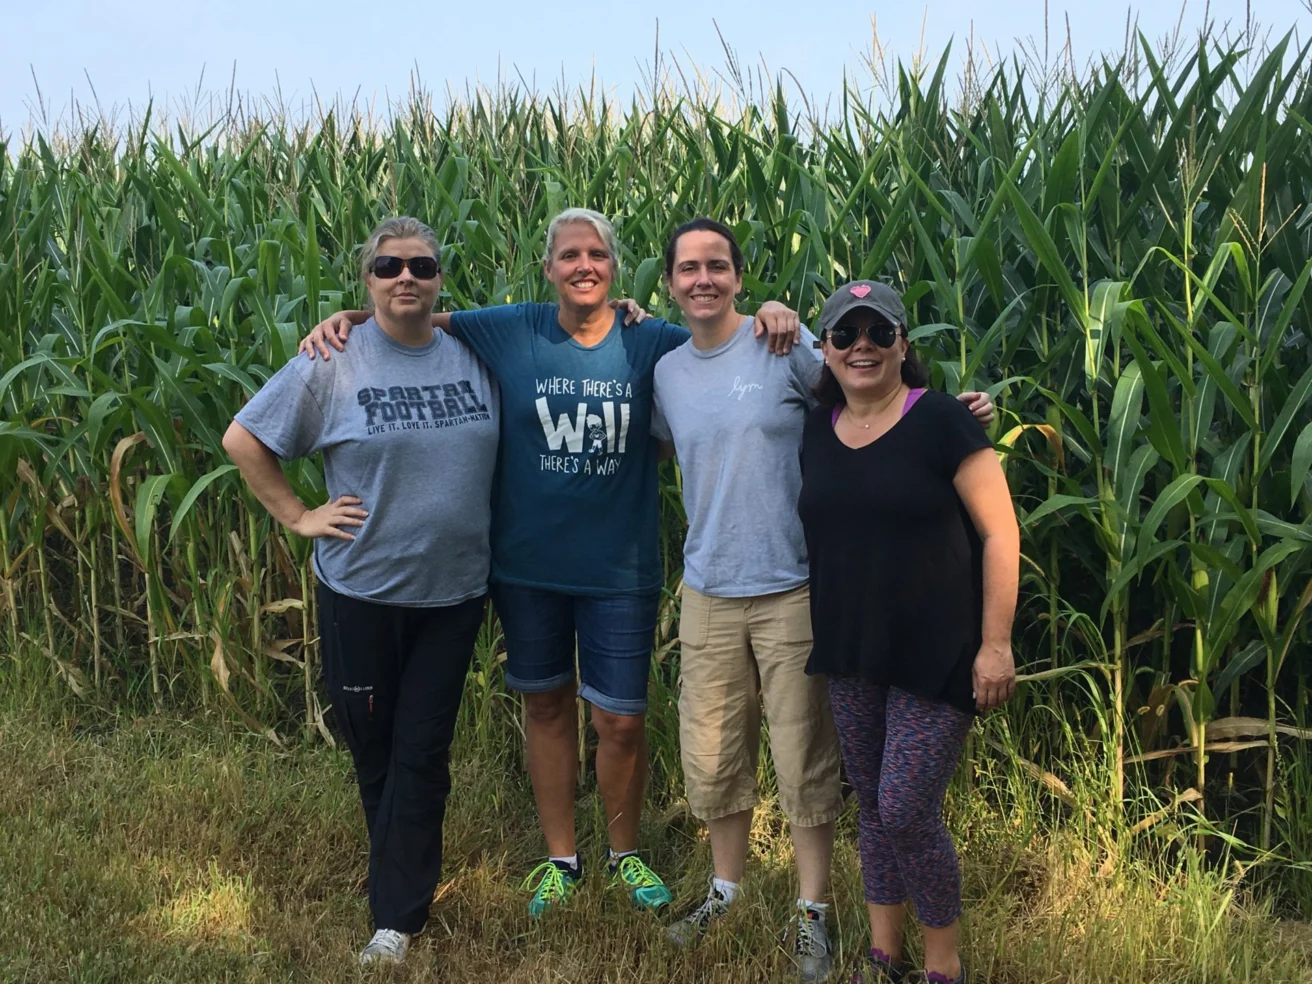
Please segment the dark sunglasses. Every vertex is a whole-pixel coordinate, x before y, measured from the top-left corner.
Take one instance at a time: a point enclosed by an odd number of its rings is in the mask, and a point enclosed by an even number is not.
[[[381,279],[393,279],[399,276],[404,268],[408,268],[414,277],[421,280],[430,280],[435,278],[441,270],[437,259],[431,256],[416,256],[407,259],[388,255],[380,255],[375,257],[373,264],[373,275]]]
[[[872,344],[881,348],[891,348],[900,334],[906,334],[902,328],[887,321],[875,323],[867,329],[849,324],[838,324],[827,330],[826,337],[830,344],[837,350],[845,350],[853,346],[864,330]]]

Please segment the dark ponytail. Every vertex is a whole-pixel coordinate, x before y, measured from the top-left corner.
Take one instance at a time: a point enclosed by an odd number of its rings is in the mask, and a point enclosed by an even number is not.
[[[908,347],[904,360],[901,365],[901,380],[911,388],[928,388],[930,384],[930,373],[928,368],[918,356],[914,349]]]
[[[828,409],[844,404],[845,400],[842,390],[827,363],[822,368],[820,376],[813,390],[813,394],[819,405]]]
[[[901,380],[910,388],[928,388],[931,380],[929,369],[909,345],[900,367]],[[822,407],[831,408],[845,403],[843,392],[829,366],[825,363],[812,393]]]

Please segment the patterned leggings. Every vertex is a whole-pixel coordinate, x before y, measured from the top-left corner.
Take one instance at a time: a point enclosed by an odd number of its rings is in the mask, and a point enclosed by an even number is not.
[[[859,844],[866,901],[891,906],[912,899],[919,922],[934,929],[948,927],[961,915],[961,889],[957,856],[942,817],[943,798],[974,717],[948,704],[913,696],[896,688],[879,686],[854,677],[831,677],[830,699],[846,773],[856,792],[859,805]]]

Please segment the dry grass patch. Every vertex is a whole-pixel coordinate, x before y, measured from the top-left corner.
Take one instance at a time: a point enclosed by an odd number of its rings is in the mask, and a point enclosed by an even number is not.
[[[11,982],[354,981],[685,982],[792,981],[794,973],[778,939],[793,896],[790,850],[770,810],[756,823],[746,896],[729,921],[689,954],[668,947],[660,922],[632,910],[594,863],[575,905],[540,924],[528,920],[518,882],[540,850],[526,780],[462,747],[448,829],[448,873],[431,923],[404,970],[363,975],[353,961],[369,930],[363,886],[365,843],[347,757],[322,747],[277,748],[219,722],[154,718],[88,730],[27,711],[0,717],[0,981]],[[1312,981],[1312,934],[1304,926],[1280,923],[1259,903],[1247,902],[1221,874],[1194,867],[1167,873],[1143,862],[1124,862],[1109,878],[1096,875],[1102,860],[1068,830],[1024,838],[977,796],[953,807],[966,850],[965,953],[982,980],[996,984],[1265,983]],[[699,828],[670,811],[667,825],[655,808],[643,840],[682,900],[703,893],[710,855]],[[834,927],[845,966],[854,966],[866,944],[857,855],[847,816],[836,860]],[[599,858],[602,826],[593,797],[584,795],[579,810],[585,856]]]

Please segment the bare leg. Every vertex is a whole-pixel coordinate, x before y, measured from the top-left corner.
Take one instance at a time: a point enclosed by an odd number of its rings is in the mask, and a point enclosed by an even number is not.
[[[790,824],[791,833],[799,879],[799,896],[806,900],[820,902],[828,895],[831,862],[835,833],[835,826],[832,821],[818,826],[806,827]]]
[[[749,809],[707,821],[715,876],[724,881],[739,883],[744,878],[753,810]]]
[[[958,928],[959,922],[954,920],[949,926],[941,928],[922,927],[925,956],[924,964],[926,972],[936,972],[955,980],[961,972],[961,964],[957,951]]]
[[[639,825],[648,768],[645,715],[617,715],[593,706],[591,716],[599,738],[596,760],[597,781],[607,817],[611,849],[619,853],[637,850]]]
[[[574,815],[577,769],[577,718],[574,684],[551,691],[525,694],[527,760],[541,825],[550,857],[569,857],[577,852]]]
[[[906,904],[886,905],[867,903],[871,928],[872,946],[887,955],[895,965],[902,961],[906,916]]]

